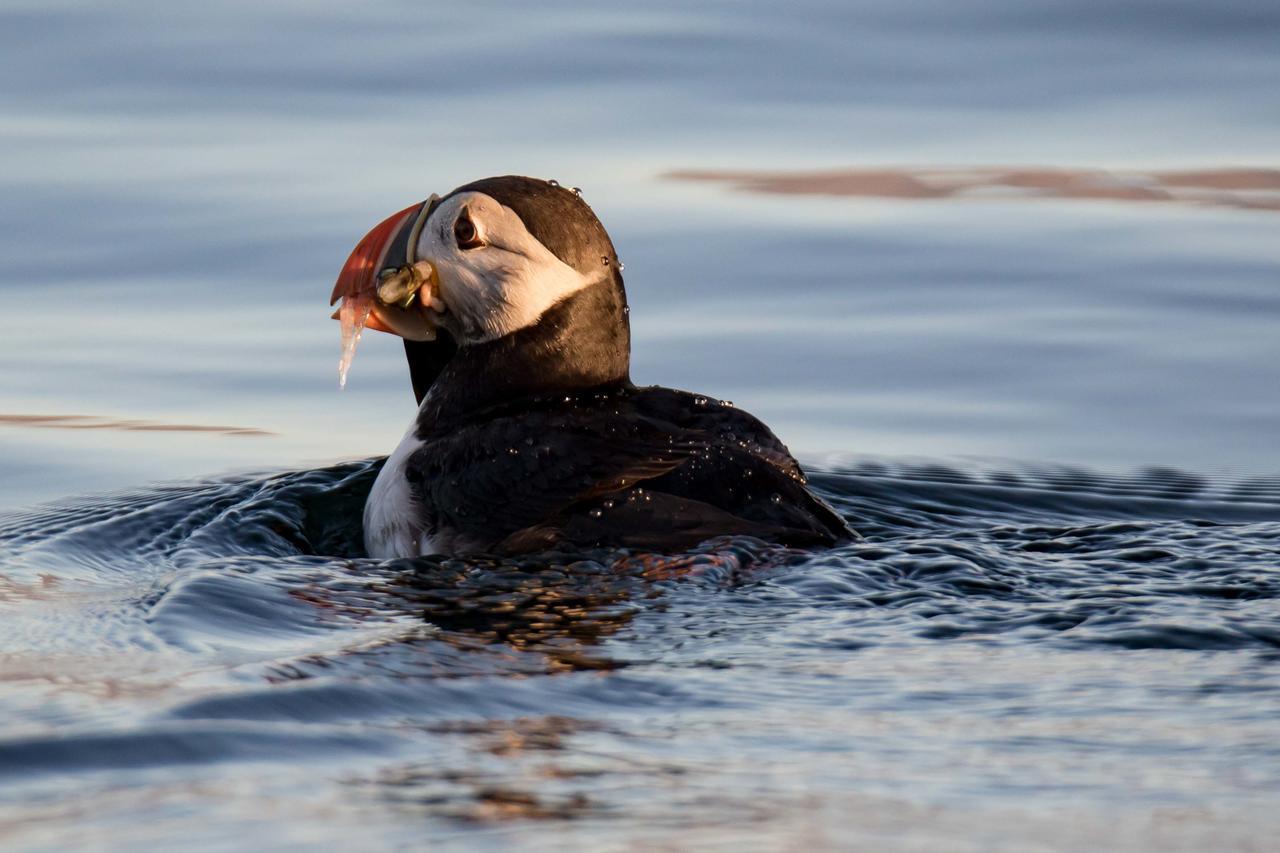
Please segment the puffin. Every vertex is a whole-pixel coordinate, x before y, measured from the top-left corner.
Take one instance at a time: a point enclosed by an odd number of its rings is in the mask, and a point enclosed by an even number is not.
[[[793,547],[827,547],[857,536],[840,515],[807,488],[805,473],[783,443],[759,419],[723,400],[661,386],[638,386],[631,381],[629,309],[618,255],[604,227],[578,190],[538,178],[510,175],[477,180],[399,211],[371,230],[352,252],[336,283],[329,304],[344,300],[335,316],[358,335],[361,326],[402,337],[419,410],[378,474],[363,511],[363,536],[367,554],[377,559],[621,548],[662,553],[681,552],[717,536],[748,536]]]

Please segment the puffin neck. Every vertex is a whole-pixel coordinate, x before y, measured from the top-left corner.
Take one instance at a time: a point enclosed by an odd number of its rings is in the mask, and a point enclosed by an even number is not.
[[[615,274],[573,294],[546,311],[535,324],[493,341],[461,346],[439,373],[419,414],[419,436],[445,427],[477,411],[524,398],[630,385],[629,368],[630,337],[627,310],[619,275]]]
[[[444,368],[457,352],[457,347],[452,338],[447,332],[441,330],[436,340],[424,341],[404,340],[404,347],[410,371],[410,377],[417,404],[421,404],[426,395]]]

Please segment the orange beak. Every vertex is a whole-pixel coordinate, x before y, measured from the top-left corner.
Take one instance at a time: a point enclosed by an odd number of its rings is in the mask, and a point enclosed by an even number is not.
[[[398,212],[377,225],[357,244],[336,280],[331,296],[331,306],[342,297],[373,293],[376,289],[377,273],[383,264],[390,240],[422,206],[421,202]]]
[[[416,328],[411,315],[400,316],[402,310],[378,300],[379,275],[383,269],[417,264],[416,243],[426,220],[439,201],[439,196],[433,195],[424,201],[393,214],[369,231],[353,250],[338,277],[331,294],[331,305],[346,297],[368,299],[373,306],[364,327],[405,337],[434,338],[434,330]],[[403,324],[380,314],[387,311],[407,322],[398,330],[390,326]],[[336,311],[332,318],[338,319],[340,314]]]
[[[337,278],[331,296],[330,305],[347,296],[370,295],[376,292],[377,274],[384,262],[391,241],[422,208],[424,203],[418,203],[394,214],[380,223],[367,233],[355,247]],[[387,333],[393,331],[371,313],[364,327]],[[331,319],[339,319],[339,313],[335,311]]]

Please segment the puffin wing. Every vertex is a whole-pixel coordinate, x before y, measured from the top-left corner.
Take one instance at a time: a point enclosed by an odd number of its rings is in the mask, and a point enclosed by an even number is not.
[[[686,547],[716,535],[745,534],[797,545],[829,544],[854,535],[839,516],[806,489],[800,467],[768,428],[746,412],[682,392],[653,388],[493,412],[431,440],[412,456],[406,469],[427,515],[425,527],[455,530],[463,540],[483,549],[517,552],[568,544],[585,546],[608,545],[665,549]]]
[[[795,546],[830,545],[856,536],[833,510],[806,490],[804,485],[759,459],[733,449],[713,448],[702,451],[663,473],[630,487],[573,503],[540,522],[511,534],[496,547],[499,552],[516,553],[568,544],[587,547],[606,545],[662,551],[682,550],[716,536],[745,535]]]
[[[826,545],[858,537],[839,514],[805,487],[805,473],[786,447],[762,421],[732,404],[681,391],[654,386],[635,390],[632,403],[643,416],[660,420],[699,450],[679,465],[645,482],[643,505],[628,497],[629,509],[642,517],[638,529],[670,532],[674,537],[689,536],[695,543],[714,535],[743,533],[788,544],[803,546]],[[626,523],[627,512],[613,511],[617,526]],[[665,511],[671,518],[658,520]]]
[[[637,417],[628,407],[606,408],[571,406],[562,409],[536,408],[493,416],[458,426],[426,442],[406,463],[406,473],[425,513],[424,527],[457,531],[464,541],[489,545],[519,531],[562,515],[577,505],[599,500],[675,469],[700,450],[681,431],[649,418]]]
[[[647,416],[661,419],[681,429],[699,432],[701,441],[734,446],[770,464],[783,474],[804,484],[806,478],[798,463],[787,448],[765,424],[753,415],[728,403],[683,391],[656,386],[637,389],[632,403]]]

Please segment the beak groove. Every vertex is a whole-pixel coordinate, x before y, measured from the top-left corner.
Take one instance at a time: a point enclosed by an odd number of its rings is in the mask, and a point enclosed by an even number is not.
[[[356,245],[339,275],[332,291],[330,305],[335,304],[340,298],[373,292],[376,286],[376,277],[393,237],[398,234],[406,223],[423,205],[419,203],[394,214],[377,225]]]

